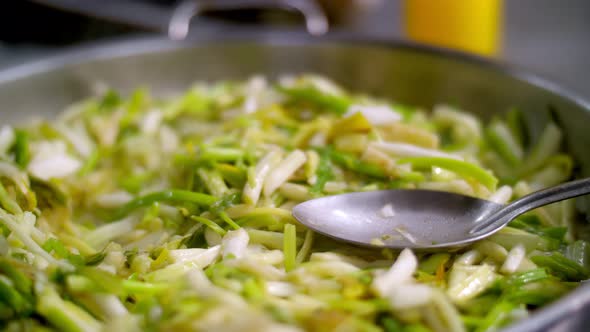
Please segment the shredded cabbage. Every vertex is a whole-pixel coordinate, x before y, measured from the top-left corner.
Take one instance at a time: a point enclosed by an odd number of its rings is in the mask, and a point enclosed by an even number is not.
[[[180,96],[157,98],[142,88],[126,98],[111,90],[76,104],[57,118],[19,127],[1,126],[0,135],[0,329],[9,331],[32,330],[55,331],[118,331],[491,331],[526,317],[536,309],[565,294],[590,275],[590,244],[574,237],[573,226],[579,219],[572,202],[563,202],[527,213],[493,236],[458,250],[430,253],[359,248],[336,242],[303,227],[290,214],[294,205],[310,198],[346,192],[401,188],[424,188],[453,191],[503,204],[535,190],[570,179],[575,165],[572,157],[559,150],[563,131],[550,121],[536,142],[527,138],[516,109],[488,124],[458,108],[439,104],[430,112],[364,95],[353,95],[329,80],[313,74],[280,78],[276,83],[258,76],[248,80],[196,84]],[[385,216],[395,215],[394,201],[376,212]],[[412,237],[400,228],[399,236]]]

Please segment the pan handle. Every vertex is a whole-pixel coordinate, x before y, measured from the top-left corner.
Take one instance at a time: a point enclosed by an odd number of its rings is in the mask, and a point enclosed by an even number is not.
[[[312,35],[321,35],[326,33],[329,25],[328,20],[324,12],[315,0],[211,0],[207,1],[199,0],[184,0],[174,9],[168,27],[168,34],[171,39],[180,40],[185,39],[189,33],[191,20],[204,11],[209,10],[235,10],[251,8],[293,10],[302,14],[305,20],[305,25],[308,32]]]

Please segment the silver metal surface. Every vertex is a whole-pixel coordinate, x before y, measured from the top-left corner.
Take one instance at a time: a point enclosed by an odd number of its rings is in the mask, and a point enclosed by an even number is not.
[[[518,216],[533,209],[556,202],[590,193],[590,178],[565,183],[532,193],[505,206],[485,200],[448,192],[425,190],[388,190],[350,193],[319,198],[300,203],[293,208],[293,216],[304,225],[317,232],[336,239],[364,246],[379,248],[427,250],[446,248],[459,248],[492,235]]]
[[[566,135],[568,151],[574,155],[580,168],[580,176],[590,176],[590,155],[587,151],[590,144],[590,105],[559,87],[538,77],[511,67],[456,53],[414,45],[355,38],[347,35],[331,35],[321,38],[311,38],[305,35],[258,31],[234,31],[228,34],[204,36],[180,43],[159,39],[124,41],[82,48],[26,65],[15,67],[0,72],[0,113],[5,123],[21,122],[33,116],[51,117],[71,103],[92,94],[96,82],[102,82],[127,94],[138,86],[149,87],[155,95],[169,94],[182,90],[196,80],[241,79],[257,73],[272,77],[286,73],[313,72],[325,75],[351,89],[394,99],[404,103],[428,107],[440,102],[450,103],[484,117],[489,117],[514,107],[520,108],[527,116],[531,136],[538,136],[548,117],[548,104],[556,110],[555,115]],[[590,286],[584,285],[529,318],[506,329],[506,331],[582,331],[590,316]],[[585,208],[584,204],[578,199],[579,206]]]
[[[439,191],[423,190],[381,190],[383,191],[359,192],[324,197],[303,202],[293,208],[293,216],[301,223],[317,232],[339,240],[370,247],[399,249],[408,248],[419,250],[430,250],[440,248],[458,248],[474,241],[474,236],[470,232],[483,217],[501,208],[501,205],[488,201],[462,195]]]
[[[40,4],[93,17],[109,20],[144,29],[165,32],[174,40],[181,40],[186,38],[193,29],[200,33],[209,30],[223,30],[227,23],[218,25],[216,20],[198,16],[206,11],[219,11],[253,9],[271,9],[297,12],[302,15],[306,29],[309,34],[317,36],[325,34],[328,30],[329,25],[327,17],[319,3],[315,0],[183,0],[171,6],[159,5],[147,1],[127,0],[31,0]],[[191,29],[191,23],[194,18],[198,18],[200,25]],[[203,23],[209,25],[204,27]]]
[[[169,37],[175,40],[180,40],[184,39],[188,36],[190,29],[190,25],[192,18],[199,15],[205,10],[235,10],[251,8],[275,9],[288,10],[295,10],[301,13],[305,20],[305,25],[308,32],[312,35],[324,35],[328,30],[328,19],[318,4],[313,0],[216,0],[212,1],[196,0],[184,0],[173,10],[168,29],[168,33]]]
[[[578,180],[564,183],[559,185],[534,192],[519,199],[513,202],[501,209],[486,217],[481,219],[469,233],[473,237],[479,238],[489,235],[520,215],[536,208],[567,199],[585,195],[590,193],[590,178],[586,178]]]

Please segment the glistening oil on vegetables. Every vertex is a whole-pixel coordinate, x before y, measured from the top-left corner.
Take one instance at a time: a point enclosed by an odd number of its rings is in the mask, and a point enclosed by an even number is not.
[[[111,90],[73,105],[54,119],[16,128],[4,125],[0,130],[0,328],[11,331],[492,331],[522,319],[575,288],[589,273],[589,243],[574,238],[575,206],[570,200],[535,210],[519,218],[498,233],[457,252],[416,253],[406,249],[400,252],[360,248],[339,243],[307,230],[293,219],[290,209],[296,204],[311,198],[339,193],[394,188],[423,188],[456,192],[502,203],[572,178],[573,158],[560,151],[562,132],[556,124],[549,122],[537,140],[527,136],[520,113],[515,109],[485,124],[465,111],[444,104],[424,110],[346,91],[323,77],[304,75],[269,82],[264,78],[196,84],[177,97],[157,98],[141,88],[126,98]]]

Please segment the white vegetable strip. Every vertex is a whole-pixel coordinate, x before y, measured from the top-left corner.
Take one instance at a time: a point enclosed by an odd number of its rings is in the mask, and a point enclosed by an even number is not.
[[[70,127],[66,127],[66,125],[60,123],[56,124],[56,128],[69,142],[78,153],[83,157],[88,157],[92,152],[95,148],[95,144],[90,137],[82,121],[77,121],[74,125]]]
[[[514,273],[520,265],[526,254],[526,251],[523,245],[518,244],[510,250],[504,263],[500,269],[501,272],[508,274]]]
[[[307,161],[304,168],[305,168],[305,176],[306,174],[308,184],[312,185],[316,183],[316,172],[319,165],[319,154],[314,150],[309,150],[304,152],[306,153]]]
[[[221,242],[222,254],[224,258],[231,256],[238,258],[242,257],[246,252],[247,247],[249,242],[249,236],[247,232],[242,227],[240,229],[228,232],[223,238]]]
[[[91,294],[92,299],[97,303],[105,314],[110,318],[120,317],[129,314],[127,309],[121,302],[117,296],[112,294]]]
[[[309,188],[303,185],[297,184],[295,183],[285,182],[278,188],[281,194],[288,199],[296,201],[304,201],[310,198],[309,192]]]
[[[259,161],[253,171],[248,173],[248,180],[244,187],[243,193],[244,201],[249,204],[254,205],[257,203],[261,193],[265,179],[269,173],[272,167],[278,163],[280,159],[280,153],[276,150],[271,150]]]
[[[96,197],[95,201],[98,206],[104,208],[114,208],[122,205],[128,202],[133,199],[132,195],[125,191],[118,191],[110,193],[102,194]]]
[[[53,142],[42,142],[38,144],[33,158],[27,166],[28,171],[35,176],[43,180],[48,180],[52,178],[63,178],[76,172],[82,165],[80,161],[67,154],[64,142],[60,141],[55,141]]]
[[[58,261],[52,256],[40,247],[27,233],[22,227],[20,223],[15,219],[15,217],[5,212],[4,210],[0,209],[0,222],[4,224],[11,232],[15,234],[30,251],[35,254],[41,257],[51,264],[52,264],[66,268],[71,268],[70,264],[62,261]],[[30,215],[35,218],[33,214],[29,212],[25,212],[25,215]]]
[[[473,298],[485,290],[493,283],[496,278],[496,275],[493,270],[492,266],[484,264],[477,267],[473,273],[464,279],[448,289],[447,293],[453,302],[458,303],[463,303],[468,300]]]
[[[347,186],[346,182],[340,181],[329,181],[325,183],[324,188],[324,192],[329,193],[337,193],[343,191],[347,188]]]
[[[141,128],[142,132],[148,135],[155,134],[158,130],[162,121],[163,117],[163,111],[155,109],[150,111],[142,118],[141,123]]]
[[[462,160],[462,157],[452,154],[443,152],[439,150],[431,149],[426,148],[415,145],[405,143],[389,142],[369,142],[369,147],[373,147],[381,151],[396,157],[438,157],[449,158],[458,160]]]
[[[214,170],[208,170],[204,168],[198,168],[197,173],[204,183],[207,189],[213,196],[218,197],[222,197],[228,190],[228,188],[220,174]]]
[[[14,131],[12,127],[7,125],[4,125],[0,130],[0,154],[5,154],[15,141],[15,135]]]
[[[395,216],[395,212],[391,203],[387,203],[380,209],[379,214],[382,217],[386,218]]]
[[[433,291],[430,286],[419,284],[410,284],[400,287],[394,287],[389,294],[389,301],[393,309],[397,310],[406,309],[410,309],[422,306],[428,304],[431,300]]]
[[[303,166],[307,159],[304,152],[300,150],[294,150],[271,171],[268,175],[264,182],[264,195],[268,197],[277,189],[298,169]]]
[[[481,125],[478,119],[474,116],[470,114],[462,112],[459,112],[447,105],[435,105],[433,113],[433,120],[438,123],[450,125],[454,126],[456,130],[460,130],[465,133],[463,139],[479,139],[482,135]]]
[[[281,297],[285,297],[293,295],[297,292],[297,288],[292,284],[287,282],[277,281],[268,281],[265,283],[266,287],[266,291],[271,295]]]
[[[479,242],[475,245],[475,249],[480,252],[484,255],[494,260],[498,264],[502,264],[505,260],[509,252],[504,247],[494,242],[485,240]]]
[[[210,281],[202,270],[198,269],[192,269],[186,273],[186,278],[191,289],[204,298],[212,298],[217,297],[223,303],[233,307],[246,307],[247,305],[246,301],[238,295],[224,289],[216,286]]]
[[[53,178],[62,178],[75,173],[81,166],[81,162],[73,158],[66,155],[58,155],[53,158],[42,160],[34,160],[29,164],[28,169],[30,173],[41,179],[46,180]]]
[[[512,188],[509,186],[505,185],[501,187],[494,193],[489,197],[488,196],[488,200],[499,204],[505,204],[509,201],[512,196]]]
[[[209,246],[213,246],[221,244],[222,240],[222,239],[221,235],[211,229],[211,228],[207,227],[206,228],[204,232],[205,239],[207,243]]]
[[[180,140],[177,133],[173,129],[166,125],[162,125],[159,130],[160,142],[163,152],[172,152],[177,149],[180,144]]]
[[[456,262],[461,263],[459,264],[471,265],[475,264],[481,260],[483,258],[480,252],[476,250],[469,250],[456,259]]]
[[[404,249],[400,254],[395,262],[388,271],[375,277],[372,284],[372,287],[379,295],[384,296],[390,294],[393,288],[402,284],[412,281],[413,275],[416,271],[418,262],[416,257],[410,249]]]
[[[380,165],[383,169],[387,170],[391,170],[395,165],[395,160],[386,153],[375,147],[371,144],[368,144],[367,147],[361,156],[361,160],[374,164]],[[407,164],[403,165],[403,167],[407,167],[411,168],[411,165]]]
[[[381,125],[402,120],[402,116],[392,108],[387,105],[366,105],[354,104],[350,105],[345,116],[349,116],[359,112],[373,125]]]
[[[448,299],[443,293],[438,290],[433,290],[432,299],[432,306],[428,307],[425,313],[426,320],[434,331],[444,331],[465,332],[465,326],[457,309]]]
[[[332,252],[316,252],[311,254],[309,261],[312,262],[332,262],[336,261],[349,263],[359,268],[365,268],[369,265],[368,262],[360,258],[352,256],[348,256]]]
[[[101,249],[105,245],[111,240],[124,235],[132,231],[139,220],[134,216],[130,216],[130,217],[98,227],[87,234],[83,238],[89,245],[96,249]]]
[[[206,249],[196,248],[184,249],[180,249],[170,250],[169,254],[171,258],[173,258],[174,262],[182,264],[186,263],[190,263],[192,266],[196,266],[202,268],[207,266],[211,264],[219,257],[221,250],[221,246],[217,245]]]
[[[18,188],[21,193],[26,196],[29,191],[29,178],[25,173],[20,171],[17,167],[10,163],[2,161],[0,161],[0,176],[4,176],[7,178],[11,179]]]

